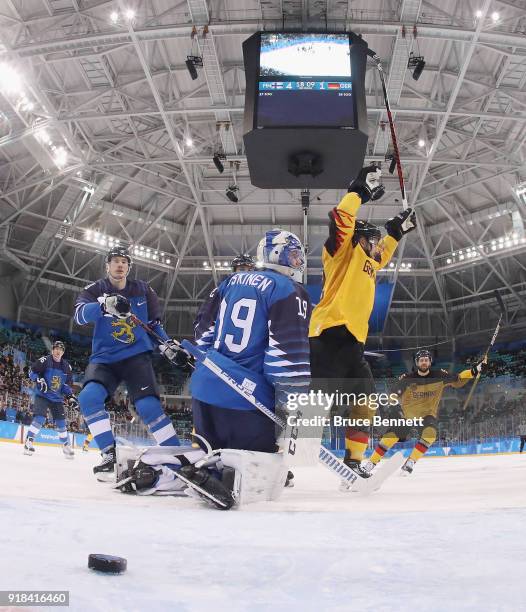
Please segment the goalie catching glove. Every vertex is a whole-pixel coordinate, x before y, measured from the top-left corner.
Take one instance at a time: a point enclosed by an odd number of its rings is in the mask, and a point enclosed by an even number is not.
[[[193,366],[193,357],[174,340],[167,340],[167,341],[159,345],[159,350],[163,356],[175,366],[181,369],[186,369]]]
[[[348,191],[356,193],[361,199],[362,204],[367,202],[370,200],[374,201],[382,197],[385,192],[384,186],[380,183],[381,173],[380,168],[373,164],[372,165],[362,168],[357,177],[349,186]]]
[[[97,299],[101,305],[101,309],[104,315],[108,315],[120,319],[127,319],[131,314],[131,306],[129,300],[121,295],[117,294],[110,295],[105,295]]]
[[[414,211],[410,208],[402,211],[396,216],[390,219],[385,224],[386,233],[397,241],[400,241],[404,235],[412,231],[416,228],[416,216]]]

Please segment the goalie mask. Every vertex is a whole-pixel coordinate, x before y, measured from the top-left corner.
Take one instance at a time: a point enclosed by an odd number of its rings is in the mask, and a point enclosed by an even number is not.
[[[274,229],[266,232],[265,237],[261,239],[258,246],[257,253],[258,261],[263,263],[264,267],[274,270],[290,277],[297,282],[303,282],[303,274],[305,266],[305,252],[302,243],[296,235],[290,232],[279,229]]]

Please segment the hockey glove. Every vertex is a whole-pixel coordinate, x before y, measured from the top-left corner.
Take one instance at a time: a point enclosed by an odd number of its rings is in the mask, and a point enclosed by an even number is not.
[[[175,366],[181,369],[186,369],[193,364],[193,359],[191,355],[181,348],[179,344],[172,340],[166,342],[159,345],[159,350],[163,356]]]
[[[104,296],[98,299],[101,304],[102,313],[121,319],[125,319],[131,315],[131,306],[128,299],[118,294],[112,294],[114,295]]]
[[[396,241],[400,241],[404,235],[412,231],[416,228],[416,216],[412,209],[408,208],[386,222],[384,226],[388,235],[395,239]]]
[[[373,164],[372,165],[362,168],[356,179],[349,185],[348,191],[356,193],[361,198],[362,204],[367,202],[370,200],[374,201],[382,197],[385,192],[384,186],[380,183],[381,173],[380,168]]]
[[[36,386],[39,391],[43,393],[47,393],[48,390],[48,386],[46,381],[45,378],[41,377],[36,380]]]
[[[66,396],[65,400],[68,407],[74,409],[78,409],[79,407],[79,403],[77,397],[74,395],[68,395],[70,396]]]
[[[481,375],[485,373],[487,369],[487,359],[485,359],[481,361],[472,366],[471,371],[472,375],[475,377],[479,375]]]
[[[141,462],[138,465],[122,472],[119,480],[122,484],[117,483],[118,488],[124,493],[135,493],[140,490],[146,489],[150,489],[155,486],[159,476],[161,474],[161,470],[156,470],[152,467]]]

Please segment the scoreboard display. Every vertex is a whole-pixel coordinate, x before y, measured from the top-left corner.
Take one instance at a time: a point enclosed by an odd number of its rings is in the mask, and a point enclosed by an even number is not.
[[[244,142],[252,185],[264,188],[308,188],[312,187],[343,188],[355,177],[363,164],[367,142],[367,115],[365,89],[365,75],[368,45],[361,37],[351,32],[257,32],[243,43],[246,84],[244,121]]]
[[[349,38],[348,34],[306,33],[262,33],[261,38],[256,127],[344,127],[351,128],[355,126]]]

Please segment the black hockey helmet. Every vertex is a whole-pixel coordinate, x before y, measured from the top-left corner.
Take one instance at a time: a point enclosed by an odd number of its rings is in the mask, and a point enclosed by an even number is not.
[[[356,220],[354,232],[352,240],[354,247],[358,242],[360,237],[365,237],[368,241],[374,240],[379,241],[382,236],[381,231],[378,226],[366,221],[360,220]]]
[[[127,247],[121,246],[112,246],[106,255],[106,260],[105,258],[106,263],[110,263],[111,259],[114,257],[122,257],[127,259],[129,266],[133,263]]]
[[[428,357],[431,363],[432,363],[433,360],[432,355],[430,351],[426,349],[419,349],[415,354],[414,359],[415,365],[416,365],[421,357]]]
[[[246,253],[244,253],[236,256],[230,263],[231,267],[234,272],[236,271],[238,267],[245,266],[251,268],[249,269],[254,269],[255,265],[254,258],[253,260],[252,256]]]
[[[52,349],[58,348],[65,352],[65,347],[66,349],[64,342],[57,340],[58,341],[54,341],[52,345]]]

